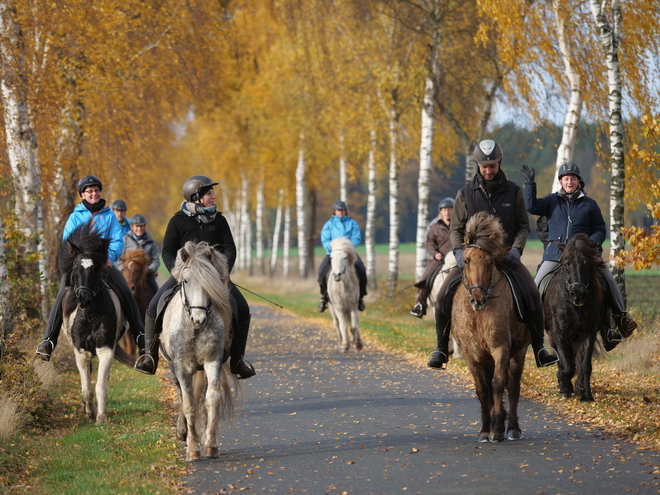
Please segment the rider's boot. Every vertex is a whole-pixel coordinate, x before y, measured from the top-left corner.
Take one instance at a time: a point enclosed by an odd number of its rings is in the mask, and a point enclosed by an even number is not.
[[[327,307],[328,300],[326,295],[322,295],[318,306],[318,312],[320,313],[324,312]]]
[[[358,302],[358,309],[359,311],[363,311],[365,310],[365,306],[364,302],[362,298],[360,298]]]
[[[613,317],[621,335],[625,338],[629,337],[632,333],[638,326],[635,320],[626,313],[628,312],[622,312],[618,314],[613,314]]]
[[[425,313],[425,308],[423,307],[422,300],[423,302],[422,296],[423,292],[422,289],[418,289],[418,293],[416,299],[415,304],[411,310],[410,314],[418,318],[422,319]]]
[[[248,379],[256,374],[254,368],[244,357],[250,325],[251,316],[248,316],[247,319],[238,321],[237,328],[233,335],[230,352],[230,369],[231,373],[235,374],[238,379]]]
[[[63,321],[62,310],[62,302],[67,292],[63,279],[62,285],[55,300],[49,316],[43,340],[39,344],[36,350],[37,356],[44,361],[49,361],[56,346]]]
[[[447,368],[449,349],[450,319],[445,316],[446,315],[435,307],[435,321],[437,341],[437,349],[429,355],[427,366],[435,369],[439,369],[443,370]]]
[[[551,347],[546,347],[544,344],[544,333],[545,319],[543,309],[538,310],[531,310],[528,312],[528,316],[531,321],[528,326],[531,338],[532,347],[537,367],[545,367],[559,362],[559,358],[556,350]]]
[[[139,372],[151,375],[155,374],[158,365],[159,355],[159,339],[160,335],[155,332],[155,319],[147,313],[145,316],[145,325],[144,346],[140,351],[141,354],[135,364],[134,368]],[[142,339],[138,338],[138,348]]]

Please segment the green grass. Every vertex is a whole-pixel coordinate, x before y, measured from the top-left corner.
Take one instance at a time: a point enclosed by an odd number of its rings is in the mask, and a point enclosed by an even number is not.
[[[62,374],[63,381],[53,395],[58,417],[54,426],[43,435],[35,431],[23,437],[24,443],[17,443],[10,447],[9,455],[15,463],[29,466],[30,493],[53,494],[85,494],[94,493],[131,494],[178,493],[173,485],[182,467],[182,447],[175,438],[171,414],[161,401],[163,391],[158,378],[141,374],[115,362],[110,379],[107,408],[109,415],[108,424],[98,426],[85,418],[80,405],[79,377],[76,370]],[[12,486],[4,485],[11,494]],[[0,487],[7,480],[0,480]]]

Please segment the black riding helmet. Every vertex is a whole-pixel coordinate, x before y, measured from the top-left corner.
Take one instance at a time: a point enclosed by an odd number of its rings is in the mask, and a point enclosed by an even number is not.
[[[214,186],[218,184],[208,177],[201,175],[195,175],[186,180],[183,186],[183,195],[187,202],[196,202]]]
[[[131,217],[130,222],[131,225],[146,225],[147,222],[145,217],[140,214],[136,214]]]
[[[449,197],[447,197],[440,201],[440,202],[438,206],[438,210],[440,210],[444,208],[453,208],[455,203],[453,198]]]
[[[584,189],[585,185],[584,181],[582,177],[581,172],[579,168],[575,163],[568,162],[561,165],[558,171],[558,179],[560,179],[566,175],[574,175],[578,178],[581,188]]]
[[[474,149],[474,157],[479,165],[486,165],[500,163],[503,157],[503,152],[501,146],[495,140],[482,140]]]
[[[78,189],[80,196],[88,187],[95,186],[99,187],[100,192],[103,188],[101,180],[97,176],[89,175],[84,177],[79,181],[78,185]]]
[[[128,208],[126,203],[124,200],[118,199],[112,203],[111,208],[113,210],[121,210],[126,211]]]
[[[333,211],[343,210],[347,211],[347,203],[341,200],[337,200],[333,205]]]

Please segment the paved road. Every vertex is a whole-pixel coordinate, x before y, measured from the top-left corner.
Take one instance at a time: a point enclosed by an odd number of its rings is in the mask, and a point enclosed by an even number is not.
[[[358,494],[432,493],[471,494],[605,494],[660,493],[660,453],[642,450],[607,436],[593,427],[570,425],[540,404],[522,400],[520,414],[524,440],[494,444],[477,443],[476,439],[480,426],[478,401],[472,390],[465,388],[447,374],[434,372],[395,356],[377,351],[367,340],[364,352],[338,353],[333,329],[263,307],[253,307],[253,326],[248,355],[259,374],[244,383],[244,401],[234,422],[223,425],[219,438],[221,458],[191,464],[192,473],[183,480],[189,493]]]

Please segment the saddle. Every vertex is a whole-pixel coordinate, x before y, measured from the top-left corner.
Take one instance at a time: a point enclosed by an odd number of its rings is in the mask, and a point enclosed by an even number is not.
[[[431,293],[435,279],[442,270],[444,265],[444,259],[442,262],[438,263],[436,267],[430,272],[426,279],[421,280],[414,284],[416,288],[425,290],[427,294]]]
[[[549,284],[553,277],[556,273],[561,267],[561,265],[556,265],[558,266],[545,275],[542,279],[539,284],[539,290],[541,294],[541,299],[543,300]],[[609,286],[602,270],[598,277],[600,283],[605,294],[609,294]]]
[[[180,284],[178,284],[173,287],[162,294],[158,302],[156,315],[154,325],[155,333],[160,334],[162,331],[162,324],[165,311],[167,306],[171,300],[178,292],[180,288]]]
[[[527,285],[524,279],[521,275],[514,271],[504,269],[502,272],[509,284],[511,288],[516,308],[517,315],[521,321],[525,321],[525,316],[527,309],[533,307],[533,302],[530,294],[527,289]]]

